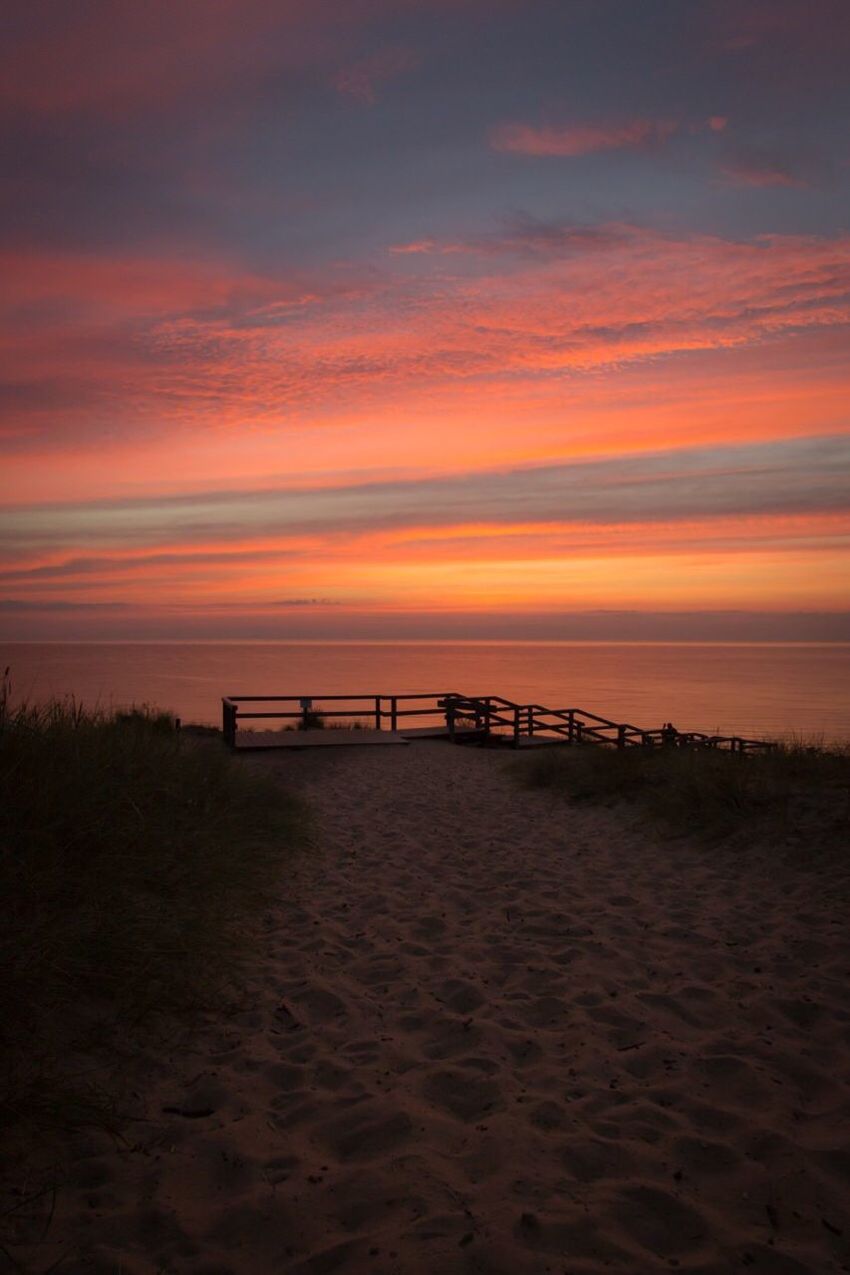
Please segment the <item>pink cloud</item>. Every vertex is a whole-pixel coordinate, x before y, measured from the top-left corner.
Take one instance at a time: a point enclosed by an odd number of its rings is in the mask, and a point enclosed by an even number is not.
[[[353,44],[362,40],[370,22],[393,9],[389,0],[258,0],[147,0],[111,0],[107,6],[57,5],[54,17],[16,39],[14,29],[0,46],[0,110],[21,110],[46,115],[70,112],[168,112],[177,102],[239,90],[240,86],[262,83],[272,75],[319,76],[323,81],[349,56]],[[373,101],[377,85],[415,65],[414,55],[401,48],[387,48],[339,73],[337,88],[363,100]]]
[[[526,256],[558,257],[571,253],[607,250],[621,246],[627,239],[649,239],[649,233],[636,226],[620,223],[604,223],[588,225],[566,221],[545,221],[522,213],[504,220],[499,229],[464,239],[442,240],[427,238],[391,245],[388,251],[394,255],[419,255]]]
[[[761,188],[804,188],[813,184],[796,171],[797,166],[790,163],[786,160],[761,151],[748,150],[737,153],[726,160],[721,169],[724,178],[729,184],[746,187]]]
[[[428,255],[433,254],[446,255],[462,253],[474,250],[464,243],[459,241],[440,241],[429,238],[422,239],[389,246],[389,253],[396,255]]]
[[[678,129],[676,121],[663,120],[635,119],[617,123],[536,126],[511,122],[500,126],[491,135],[491,144],[495,150],[537,156],[573,157],[605,150],[641,148],[665,140]]]
[[[714,132],[721,132],[725,130],[729,122],[728,116],[714,115],[707,120],[708,128]]]
[[[2,77],[0,101],[40,113],[101,109],[107,104],[111,110],[137,109],[141,105],[162,108],[197,88],[199,83],[221,81],[237,61],[243,68],[249,52],[243,50],[248,36],[263,48],[274,29],[274,16],[265,0],[221,0],[213,5],[201,0],[185,0],[180,6],[157,0],[142,5],[126,0],[118,0],[97,10],[71,6],[28,38],[9,42],[0,54]],[[307,6],[299,0],[299,11]],[[294,22],[290,17],[290,38]]]
[[[339,71],[333,79],[334,86],[339,93],[366,105],[375,105],[378,100],[378,88],[388,81],[413,70],[418,64],[418,59],[412,50],[402,47],[392,47],[383,49]]]
[[[846,0],[819,0],[817,20],[813,20],[812,6],[804,0],[717,0],[712,17],[718,23],[718,34],[721,47],[733,53],[743,53],[764,46],[773,46],[814,49],[830,49],[847,42]]]
[[[481,257],[493,267],[473,271],[402,269],[406,256],[396,256],[397,271],[375,275],[370,287],[234,275],[197,264],[186,275],[152,270],[150,290],[142,294],[132,285],[141,272],[121,261],[98,264],[28,259],[25,274],[39,283],[37,314],[23,324],[19,305],[0,316],[6,355],[0,370],[11,388],[5,425],[21,448],[110,436],[171,432],[172,441],[192,431],[237,429],[243,453],[250,438],[295,422],[382,419],[396,433],[400,410],[433,411],[445,400],[468,431],[471,399],[480,407],[485,379],[493,383],[494,395],[534,393],[548,381],[691,352],[728,350],[792,333],[827,329],[849,321],[850,239],[772,236],[744,244],[701,235],[675,239],[635,228],[608,226],[581,229],[581,243],[573,247],[569,227],[508,227],[513,238],[496,241]],[[384,435],[369,463],[386,464],[387,444]],[[67,327],[68,302],[77,296],[73,331]]]

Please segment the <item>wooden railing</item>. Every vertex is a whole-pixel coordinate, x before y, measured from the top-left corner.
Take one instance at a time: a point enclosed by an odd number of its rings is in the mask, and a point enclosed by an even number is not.
[[[535,739],[540,743],[594,744],[619,748],[672,746],[720,749],[740,753],[776,748],[773,742],[734,736],[711,735],[700,732],[681,732],[665,728],[647,730],[628,723],[618,723],[581,708],[552,709],[536,704],[518,704],[499,696],[467,696],[454,692],[397,695],[229,696],[222,699],[222,728],[225,742],[234,748],[239,722],[275,720],[297,724],[296,729],[307,729],[317,714],[323,719],[347,719],[362,723],[364,718],[378,731],[388,722],[391,731],[398,730],[403,719],[416,718],[438,721],[452,739],[496,738],[519,748],[525,739]],[[274,709],[244,710],[241,705],[275,705]]]
[[[452,694],[423,693],[403,695],[360,694],[354,695],[270,696],[227,696],[222,699],[222,728],[225,742],[234,747],[238,722],[276,719],[288,723],[297,722],[296,729],[308,729],[312,718],[317,715],[324,719],[342,719],[362,723],[364,719],[375,729],[381,730],[388,721],[390,730],[398,730],[401,720],[413,717],[444,720],[443,701],[448,698],[461,698]],[[242,704],[282,705],[270,710],[242,710]],[[335,704],[336,708],[326,708],[325,704]]]
[[[485,734],[509,732],[514,746],[519,746],[523,738],[541,738],[573,744],[589,743],[613,746],[618,748],[667,746],[712,748],[735,752],[766,750],[777,747],[774,742],[734,736],[711,735],[701,732],[682,732],[668,728],[645,729],[629,723],[618,723],[581,708],[551,709],[535,704],[521,705],[497,696],[462,697],[446,696],[447,723],[452,734],[452,720],[471,722]]]

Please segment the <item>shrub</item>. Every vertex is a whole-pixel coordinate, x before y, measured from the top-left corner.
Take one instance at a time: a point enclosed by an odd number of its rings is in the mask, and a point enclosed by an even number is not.
[[[265,901],[279,882],[288,852],[297,844],[304,820],[298,804],[271,781],[255,774],[212,742],[181,738],[168,715],[139,710],[116,717],[85,711],[72,701],[10,710],[7,696],[0,695],[0,886],[6,911],[0,946],[4,974],[0,987],[0,1108],[6,1121],[51,1105],[68,1080],[68,1060],[95,1044],[99,1057],[128,1025],[200,1005],[223,985]]]
[[[690,832],[713,838],[757,831],[794,837],[811,834],[823,842],[841,842],[850,834],[850,755],[846,749],[815,747],[792,741],[769,751],[738,755],[717,750],[680,748],[645,749],[638,747],[616,750],[592,745],[542,750],[519,762],[520,777],[531,786],[556,788],[575,801],[636,803],[674,832]]]
[[[114,719],[117,724],[131,726],[152,732],[166,734],[172,733],[178,729],[178,721],[173,714],[159,711],[146,705],[140,707],[135,706],[129,710],[115,713]]]

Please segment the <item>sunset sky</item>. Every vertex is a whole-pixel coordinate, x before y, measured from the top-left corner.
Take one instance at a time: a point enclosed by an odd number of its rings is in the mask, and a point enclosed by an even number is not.
[[[4,179],[0,199],[0,634],[8,638],[741,636],[850,638],[850,11],[847,0],[97,0],[10,0],[1,17],[0,110]]]

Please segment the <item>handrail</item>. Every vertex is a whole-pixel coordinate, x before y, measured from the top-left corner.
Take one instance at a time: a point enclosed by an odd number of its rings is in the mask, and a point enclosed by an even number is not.
[[[311,713],[317,711],[313,706],[322,703],[321,716],[325,718],[348,718],[366,716],[374,719],[375,729],[382,730],[384,721],[389,721],[391,730],[396,730],[400,717],[433,717],[442,715],[444,700],[458,697],[456,692],[425,693],[417,692],[400,695],[354,693],[350,694],[245,696],[231,695],[222,697],[222,731],[225,740],[231,747],[235,747],[238,721],[301,720],[303,728],[307,728]],[[255,705],[281,705],[279,708],[244,711],[242,704]],[[326,703],[344,704],[348,706],[340,709],[324,709]],[[424,707],[408,707],[411,701]]]
[[[273,696],[222,696],[222,733],[229,746],[235,746],[238,720],[300,719],[306,729],[312,712],[320,711],[322,717],[345,718],[366,715],[374,718],[376,730],[382,730],[384,721],[390,721],[390,730],[397,730],[399,718],[444,716],[448,736],[455,738],[457,723],[473,723],[474,730],[462,729],[463,738],[490,737],[495,726],[511,733],[514,746],[519,748],[521,739],[536,736],[554,743],[553,735],[570,744],[593,743],[618,747],[653,747],[672,744],[688,747],[724,748],[737,753],[777,747],[773,741],[747,739],[740,736],[709,735],[695,731],[670,733],[670,728],[646,730],[631,723],[618,723],[581,708],[551,708],[538,704],[520,704],[497,695],[467,696],[454,691],[437,693],[381,694],[376,693]],[[298,705],[298,709],[243,711],[242,704]],[[313,709],[315,703],[357,705],[338,709]],[[403,707],[412,702],[423,707]]]
[[[410,700],[434,699],[448,695],[451,696],[457,694],[453,692],[403,694],[392,696],[388,694],[379,694],[375,692],[346,695],[329,695],[259,696],[230,695],[221,698],[231,702],[298,702],[304,699],[320,700],[324,702],[333,701],[372,700],[377,698],[388,699],[392,698]]]
[[[671,737],[667,729],[646,730],[631,723],[617,723],[584,709],[550,709],[538,704],[520,705],[497,696],[481,697],[456,697],[455,714],[464,718],[483,717],[483,730],[488,735],[492,724],[513,728],[514,746],[519,746],[521,737],[544,733],[566,736],[569,743],[586,743],[613,744],[619,748],[640,746],[647,747],[671,744],[717,748],[725,747],[734,752],[776,748],[775,742],[734,736],[708,735],[701,732],[673,732]],[[512,722],[492,709],[493,702],[513,712]],[[540,721],[541,717],[555,718],[557,721]],[[605,732],[617,732],[613,736]]]

